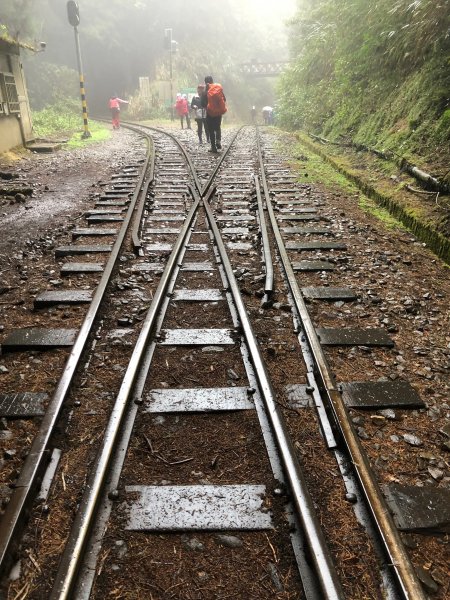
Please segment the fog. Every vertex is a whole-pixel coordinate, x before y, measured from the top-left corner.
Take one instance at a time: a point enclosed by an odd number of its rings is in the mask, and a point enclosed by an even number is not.
[[[230,104],[230,114],[240,118],[245,117],[252,104],[262,105],[275,103],[275,77],[249,77],[240,70],[243,63],[288,60],[286,19],[294,15],[297,0],[223,0],[217,3],[208,1],[198,5],[181,0],[168,0],[161,2],[154,0],[79,0],[80,24],[78,28],[88,106],[91,115],[105,113],[109,96],[113,93],[142,102],[143,84],[145,95],[150,95],[152,110],[163,109],[170,100],[170,66],[172,66],[172,91],[195,87],[208,73],[223,84]],[[76,98],[79,90],[74,30],[68,22],[66,0],[2,0],[0,23],[6,25],[11,36],[39,47],[41,41],[46,43],[45,51],[34,53],[25,49],[22,53],[32,107],[38,109],[50,104]],[[172,30],[172,52],[164,45],[164,32],[168,27]]]

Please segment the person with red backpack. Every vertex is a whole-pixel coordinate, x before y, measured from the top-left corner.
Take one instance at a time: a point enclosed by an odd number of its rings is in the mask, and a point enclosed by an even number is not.
[[[209,132],[211,145],[210,152],[217,153],[221,148],[221,129],[222,115],[227,112],[226,99],[221,84],[214,82],[212,76],[207,75],[204,80],[205,82],[205,94],[201,97],[202,105],[206,110],[207,115],[206,118],[207,127]]]

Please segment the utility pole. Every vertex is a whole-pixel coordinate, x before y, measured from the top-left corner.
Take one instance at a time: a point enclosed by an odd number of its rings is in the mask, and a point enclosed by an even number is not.
[[[88,125],[87,108],[86,96],[84,84],[84,78],[82,64],[80,45],[78,30],[78,26],[80,22],[79,9],[77,2],[70,0],[67,3],[67,10],[69,23],[73,26],[74,30],[75,42],[79,75],[81,100],[84,126],[84,131],[82,135],[82,139],[90,138],[91,136]]]
[[[172,28],[166,28],[164,34],[164,42],[165,48],[169,50],[169,73],[170,95],[170,108],[171,120],[174,120],[174,111],[173,106],[174,102],[173,87],[173,52],[176,51],[177,43],[172,37]]]

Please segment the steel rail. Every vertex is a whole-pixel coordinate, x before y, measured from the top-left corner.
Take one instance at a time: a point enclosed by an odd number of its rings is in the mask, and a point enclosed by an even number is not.
[[[168,137],[174,141],[179,148],[183,155],[188,165],[189,165],[190,171],[194,181],[196,190],[200,193],[201,191],[201,184],[196,172],[195,166],[190,156],[185,148],[181,142],[172,134],[168,132],[158,128],[149,126],[141,125],[143,128],[151,130],[164,135]]]
[[[114,244],[99,283],[96,289],[89,308],[64,367],[64,371],[60,378],[27,456],[4,514],[0,521],[0,575],[3,575],[12,562],[18,535],[24,522],[29,515],[29,511],[34,499],[34,495],[49,458],[48,454],[49,444],[80,361],[82,354],[85,349],[114,267],[130,224],[136,203],[144,180],[149,159],[149,145],[147,139],[147,158],[125,217]]]
[[[190,156],[181,142],[172,134],[162,129],[155,127],[144,125],[139,125],[139,127],[151,130],[169,137],[177,144],[184,156],[191,170],[197,192],[203,197],[209,190],[213,183],[218,171],[229,152],[235,140],[244,126],[240,127],[234,135],[225,151],[221,154],[216,166],[203,188],[202,187],[196,172],[195,166]],[[124,122],[128,127],[133,129],[136,131],[141,131],[138,129],[134,129],[132,122]]]
[[[95,462],[94,469],[91,473],[69,535],[69,541],[64,550],[53,586],[50,600],[69,600],[76,583],[76,579],[82,563],[83,552],[87,544],[108,472],[119,437],[120,428],[125,418],[126,410],[134,387],[150,336],[157,320],[159,310],[163,302],[172,274],[193,220],[197,213],[201,200],[199,195],[191,208],[181,230],[167,263],[143,325],[119,391]],[[181,143],[172,135],[156,128],[145,127],[168,136],[176,142],[188,162],[197,190],[201,187],[193,163]],[[189,186],[190,194],[195,195],[194,189]]]
[[[254,179],[258,205],[258,212],[262,239],[264,260],[266,276],[264,292],[269,296],[273,293],[274,277],[272,257],[265,216],[258,176],[255,174]]]
[[[203,198],[210,189],[221,166],[229,152],[234,142],[239,134],[243,128],[243,125],[237,131],[232,138],[226,150],[221,155],[220,159],[208,180],[202,190],[198,190]]]
[[[383,543],[385,550],[395,572],[398,585],[407,600],[427,600],[414,570],[375,478],[366,455],[360,443],[325,356],[291,265],[275,216],[266,179],[260,141],[258,136],[258,145],[261,177],[268,211],[281,260],[294,301],[296,310],[302,323],[307,340],[316,365],[319,380],[324,391],[341,439],[344,442],[356,475]]]
[[[177,265],[178,257],[183,247],[193,220],[197,213],[200,198],[196,198],[187,216],[167,263],[147,314],[131,357],[119,391],[97,456],[71,529],[69,540],[64,550],[56,577],[54,582],[50,600],[66,600],[70,598],[82,560],[87,541],[91,530],[116,445],[119,438],[119,434],[126,412],[143,357],[155,325],[159,310],[165,298],[166,292],[173,272]]]
[[[149,174],[144,186],[141,196],[142,200],[138,205],[135,212],[134,221],[131,234],[134,251],[139,252],[142,247],[142,241],[139,235],[139,231],[144,210],[149,187],[154,182],[155,159],[155,155],[153,139],[149,136],[149,139],[151,143],[151,158]],[[130,126],[127,126],[128,128],[141,133],[140,130]]]
[[[283,466],[290,486],[291,494],[300,522],[305,532],[311,551],[311,555],[324,599],[331,600],[344,600],[344,594],[322,531],[302,472],[296,456],[295,450],[289,437],[282,413],[278,405],[252,328],[221,236],[208,202],[204,201],[204,205],[207,216],[230,288],[246,341],[269,419],[278,445]]]

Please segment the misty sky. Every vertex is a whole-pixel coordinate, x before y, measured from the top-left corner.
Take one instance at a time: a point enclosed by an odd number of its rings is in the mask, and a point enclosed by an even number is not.
[[[168,54],[164,46],[164,28],[170,27],[178,44],[177,51],[173,56],[173,79],[175,87],[190,87],[207,73],[212,72],[227,85],[230,98],[235,97],[235,106],[244,107],[255,102],[256,97],[266,104],[274,104],[274,80],[269,78],[247,81],[240,75],[240,65],[252,60],[267,61],[287,60],[288,56],[286,20],[296,13],[299,0],[229,0],[221,4],[207,0],[196,9],[183,0],[78,0],[81,20],[79,30],[83,61],[84,78],[91,108],[95,109],[104,105],[104,98],[113,92],[124,96],[136,94],[140,77],[149,77],[159,92],[159,82],[169,81],[169,67]],[[26,72],[30,97],[36,110],[53,102],[56,98],[73,96],[78,91],[76,56],[72,31],[67,19],[66,0],[0,0],[0,22],[6,22],[12,32],[20,32],[21,40],[44,40],[47,44],[45,52],[30,57],[26,62]]]
[[[293,16],[296,10],[297,0],[241,0],[239,8],[252,17],[255,21],[259,21],[263,25],[270,25],[272,28],[277,22],[279,27],[287,19]]]
[[[242,0],[242,4],[247,5],[256,14],[260,12],[264,14],[264,16],[278,16],[282,18],[285,18],[293,15],[296,5],[296,0]]]

